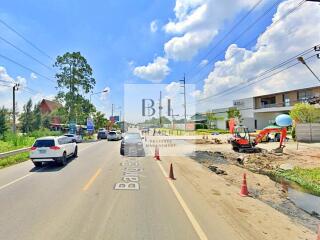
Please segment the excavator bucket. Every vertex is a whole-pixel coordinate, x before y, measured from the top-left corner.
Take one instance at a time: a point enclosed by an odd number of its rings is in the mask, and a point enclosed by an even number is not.
[[[272,150],[274,153],[283,153],[284,146],[281,146],[277,148]]]

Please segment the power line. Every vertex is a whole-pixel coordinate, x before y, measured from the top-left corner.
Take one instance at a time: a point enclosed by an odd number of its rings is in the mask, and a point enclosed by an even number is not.
[[[297,6],[293,8],[286,13],[273,23],[268,29],[269,30],[273,28],[277,24],[281,21],[282,21],[288,16],[300,8],[306,0],[303,0],[299,2]],[[279,1],[274,4],[261,15],[247,28],[236,38],[231,42],[234,42],[240,39],[244,33],[245,33],[259,21],[269,12],[271,11],[274,6],[276,6]],[[204,65],[202,69],[199,69],[196,74],[191,77],[191,79],[195,78],[205,67],[209,66],[209,64],[213,63],[217,58],[227,50],[227,47],[214,56],[214,58],[205,65]],[[260,34],[257,36],[256,36],[251,40],[244,45],[244,47],[248,47],[249,45],[255,41]],[[240,53],[238,51],[233,54],[229,57],[233,57]],[[202,78],[198,79],[200,80],[193,82],[196,83],[202,80]]]
[[[216,49],[218,45],[219,45],[235,30],[250,14],[261,4],[263,0],[259,0],[242,18],[235,24],[233,26],[216,44],[212,47],[202,59],[206,59],[210,54],[212,51]],[[207,65],[206,63],[205,65]]]
[[[247,87],[257,83],[266,79],[274,76],[295,66],[301,63],[297,62],[283,69],[272,74],[261,79],[256,79],[256,81],[251,80],[244,83],[241,83],[235,86],[213,95],[207,97],[199,100],[197,101],[206,101],[209,99],[214,98],[212,97],[223,96],[228,95],[233,92]],[[241,87],[241,88],[236,89],[234,88],[242,85],[247,83],[249,83],[250,84]],[[304,59],[307,60],[308,60],[313,57],[317,55],[316,54]],[[233,90],[230,92],[228,92],[229,90]],[[227,91],[227,93],[225,92]]]
[[[33,72],[38,75],[49,81],[54,82],[52,83],[56,83],[57,82],[52,79],[46,76],[41,74],[36,71],[35,71],[32,69],[22,64],[21,64],[14,60],[1,54],[0,53],[0,57],[7,60],[8,61],[9,61],[31,72]]]
[[[44,67],[52,71],[53,69],[49,66],[43,63],[28,53],[18,47],[11,42],[0,36],[0,39],[9,45],[13,47],[17,50],[19,51],[28,57],[32,59]]]
[[[245,81],[246,82],[250,82],[255,80],[259,78],[264,76],[265,75],[274,71],[288,64],[293,61],[296,61],[296,58],[299,56],[303,56],[313,51],[313,47],[312,47],[300,53],[281,63],[276,65],[265,71]],[[227,91],[237,88],[240,84],[241,85],[245,83],[241,83],[235,86],[231,87],[224,91],[224,94]]]
[[[9,29],[15,33],[25,41],[31,46],[39,52],[48,58],[52,60],[54,60],[51,56],[44,51],[42,50],[29,40],[16,30],[7,23],[4,20],[0,19],[0,23],[1,23]]]

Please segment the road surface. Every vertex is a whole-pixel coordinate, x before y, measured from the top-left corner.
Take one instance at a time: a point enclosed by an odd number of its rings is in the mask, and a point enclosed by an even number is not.
[[[65,167],[60,167],[50,164],[38,169],[29,161],[0,170],[0,239],[46,240],[99,239],[157,239],[162,240],[183,239],[263,239],[264,233],[242,233],[241,226],[229,224],[223,215],[216,211],[220,206],[211,207],[205,197],[198,193],[192,184],[184,183],[177,175],[177,180],[173,181],[167,178],[168,170],[168,165],[163,162],[156,161],[151,157],[124,157],[119,154],[120,142],[99,141],[99,142],[79,144],[79,158],[70,161]],[[126,181],[132,184],[122,184]]]

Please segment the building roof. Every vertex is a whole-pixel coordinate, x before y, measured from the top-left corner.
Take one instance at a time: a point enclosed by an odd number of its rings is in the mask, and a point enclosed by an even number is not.
[[[312,87],[302,88],[289,90],[283,91],[274,92],[269,94],[262,95],[258,95],[254,96],[254,98],[261,97],[266,97],[272,95],[283,94],[296,91],[301,91],[315,89],[319,88],[319,86],[314,86]],[[238,99],[241,100],[243,99]]]
[[[45,99],[44,98],[41,102],[41,104],[46,104],[48,108],[50,111],[51,112],[58,108],[62,107],[62,105],[60,103],[53,101]]]

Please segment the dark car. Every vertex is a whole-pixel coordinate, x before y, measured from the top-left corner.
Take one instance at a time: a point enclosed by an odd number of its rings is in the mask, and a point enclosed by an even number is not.
[[[145,153],[143,145],[142,139],[139,133],[129,133],[131,132],[127,133],[126,134],[121,142],[120,150],[120,154],[122,155],[133,156],[145,156]]]
[[[107,139],[108,133],[106,129],[102,128],[98,130],[97,139]]]

